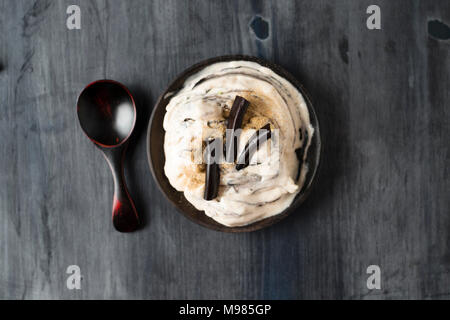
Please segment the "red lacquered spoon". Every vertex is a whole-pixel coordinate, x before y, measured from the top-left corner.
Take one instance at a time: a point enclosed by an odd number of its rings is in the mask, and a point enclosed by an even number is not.
[[[103,153],[111,169],[114,180],[114,194],[112,218],[115,229],[120,232],[131,232],[136,230],[139,225],[139,218],[133,202],[128,192],[125,181],[123,171],[123,162],[129,138],[134,128],[136,120],[136,109],[134,100],[128,89],[123,85],[115,81],[109,80],[100,80],[90,84],[83,90],[78,99],[77,104],[77,112],[80,124],[83,130],[89,138]]]

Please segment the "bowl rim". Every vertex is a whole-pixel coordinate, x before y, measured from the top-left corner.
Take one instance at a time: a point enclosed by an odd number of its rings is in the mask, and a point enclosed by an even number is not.
[[[152,176],[159,190],[168,201],[184,216],[195,223],[212,230],[228,233],[240,233],[257,231],[273,225],[287,217],[289,215],[304,202],[311,192],[313,186],[317,184],[318,172],[321,166],[322,140],[320,133],[320,122],[311,99],[309,95],[301,83],[289,72],[279,65],[261,58],[248,55],[223,55],[200,61],[185,69],[174,78],[166,87],[155,103],[149,121],[146,138],[146,149],[148,162]],[[151,133],[156,113],[161,103],[173,90],[169,90],[174,86],[182,79],[186,79],[190,76],[215,63],[226,62],[232,61],[248,61],[257,63],[268,68],[291,83],[295,88],[299,90],[303,97],[307,106],[310,117],[315,122],[313,139],[316,141],[315,164],[314,168],[309,168],[308,175],[310,175],[300,191],[287,209],[278,214],[252,223],[244,226],[230,227],[221,224],[206,215],[204,212],[194,208],[200,214],[211,220],[211,223],[207,223],[201,220],[195,218],[188,213],[175,201],[168,195],[162,186],[156,174],[151,153]],[[176,192],[180,193],[187,203],[189,203],[182,192],[176,190],[169,182],[168,185]],[[165,136],[165,132],[163,132],[163,140]]]

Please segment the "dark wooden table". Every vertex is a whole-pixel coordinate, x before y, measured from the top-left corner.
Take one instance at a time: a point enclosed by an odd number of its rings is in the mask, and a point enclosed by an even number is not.
[[[450,26],[450,4],[449,0],[419,1],[361,0],[315,1],[81,1],[0,1],[0,298],[101,299],[105,298],[298,299],[450,298],[450,262],[449,95],[450,41],[446,39],[445,23]],[[195,62],[223,54],[246,54],[262,57],[279,64],[297,76],[311,94],[321,123],[324,148],[320,178],[310,198],[297,212],[275,226],[250,234],[225,234],[207,230],[185,219],[163,198],[152,179],[147,163],[145,130],[154,102],[172,78]],[[145,227],[137,233],[125,235],[114,231],[110,221],[113,180],[103,157],[81,132],[74,109],[77,96],[85,85],[98,78],[111,78],[127,84],[137,98],[139,119],[127,163],[127,176],[138,210],[145,218]],[[81,30],[66,29],[66,8],[73,3],[81,7]],[[373,3],[381,7],[382,30],[368,30],[366,8]],[[381,267],[381,290],[368,290],[366,269],[370,264]],[[78,264],[82,274],[81,290],[68,290],[66,268]]]

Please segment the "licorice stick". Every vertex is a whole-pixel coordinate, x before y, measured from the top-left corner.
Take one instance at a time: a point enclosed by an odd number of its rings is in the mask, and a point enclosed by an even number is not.
[[[215,151],[216,152],[214,145],[216,144],[216,139],[209,141],[205,151],[206,165],[205,183],[204,200],[210,201],[216,198],[218,194],[218,192],[220,181],[220,170],[219,165],[217,162]],[[220,147],[222,144],[220,140]]]
[[[240,155],[237,161],[236,170],[241,170],[249,166],[250,160],[255,152],[256,152],[261,144],[267,140],[271,139],[271,135],[270,124],[267,124],[258,130],[257,130],[255,134],[251,136],[244,149]]]
[[[235,162],[237,156],[237,152],[238,138],[235,134],[235,130],[241,129],[243,118],[247,110],[250,103],[242,97],[236,96],[228,118],[227,132],[226,136],[227,136],[225,149],[225,153],[226,161],[230,163]]]

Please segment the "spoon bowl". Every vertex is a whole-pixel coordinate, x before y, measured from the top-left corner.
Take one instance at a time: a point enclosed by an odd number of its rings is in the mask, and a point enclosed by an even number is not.
[[[82,129],[93,142],[101,146],[108,147],[114,147],[126,142],[133,130],[135,125],[136,115],[136,110],[134,101],[130,93],[124,86],[117,82],[109,80],[99,80],[87,86],[80,95],[77,106],[78,116]]]
[[[113,175],[114,181],[113,224],[116,229],[121,232],[131,232],[136,230],[139,225],[139,219],[133,202],[126,187],[123,171],[123,162],[127,145],[136,123],[136,108],[134,100],[128,89],[123,85],[118,82],[111,80],[99,80],[90,84],[83,90],[78,99],[77,106],[77,112],[79,121],[82,129],[88,137],[103,153],[109,165]]]

